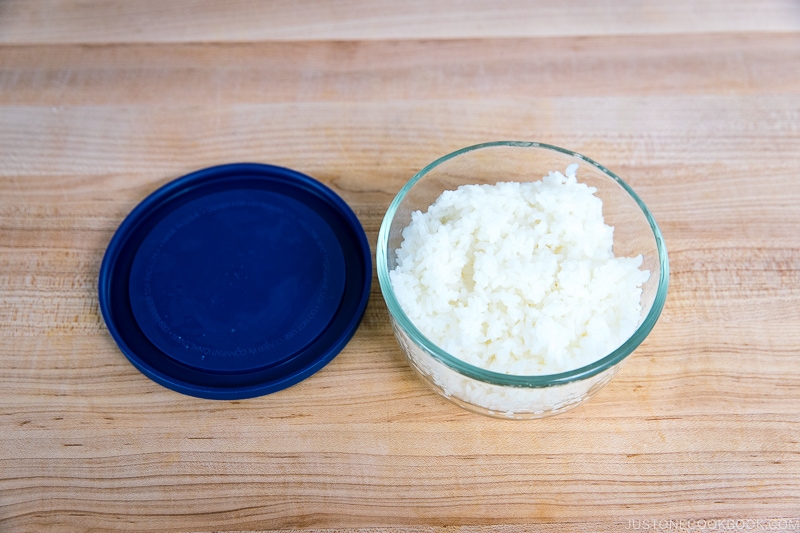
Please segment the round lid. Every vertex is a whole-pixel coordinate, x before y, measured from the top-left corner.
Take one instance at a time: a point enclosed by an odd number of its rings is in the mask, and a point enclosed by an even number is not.
[[[357,329],[366,307],[372,278],[370,248],[355,213],[334,192],[313,178],[289,169],[262,164],[242,163],[214,167],[191,173],[161,187],[140,203],[120,225],[104,256],[99,279],[99,304],[107,325],[122,352],[143,373],[162,385],[185,394],[210,399],[239,399],[267,394],[293,385],[320,369],[341,351]]]

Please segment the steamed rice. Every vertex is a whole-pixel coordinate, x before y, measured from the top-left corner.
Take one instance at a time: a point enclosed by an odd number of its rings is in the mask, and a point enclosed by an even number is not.
[[[640,323],[642,284],[649,279],[649,271],[640,269],[643,257],[613,257],[613,228],[604,223],[601,200],[595,195],[596,189],[576,181],[577,164],[568,166],[565,173],[551,172],[536,183],[501,182],[494,185],[466,185],[444,193],[423,213],[417,210],[403,232],[395,269],[389,273],[393,289],[405,313],[426,337],[452,355],[478,367],[497,372],[518,375],[552,374],[578,368],[597,360],[617,348],[633,333]]]

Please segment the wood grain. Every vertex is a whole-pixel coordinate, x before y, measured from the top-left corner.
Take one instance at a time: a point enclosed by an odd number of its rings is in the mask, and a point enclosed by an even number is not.
[[[800,62],[800,40],[797,33],[785,34],[723,33],[681,36],[610,36],[577,38],[495,39],[432,41],[393,41],[192,44],[161,46],[155,54],[151,45],[36,45],[5,47],[0,52],[0,103],[7,105],[50,105],[113,104],[214,106],[232,104],[336,102],[380,102],[414,100],[527,100],[533,97],[614,97],[663,95],[755,95],[793,93],[797,73],[786,66]]]
[[[413,0],[402,2],[373,2],[366,0],[344,0],[329,4],[306,0],[275,0],[268,2],[253,0],[183,0],[167,3],[157,0],[141,0],[134,2],[55,0],[5,0],[0,6],[0,43],[15,44],[46,43],[192,42],[315,41],[406,39],[432,39],[650,34],[710,33],[733,31],[784,32],[800,30],[799,6],[792,0],[704,0],[674,0],[670,2],[625,0],[576,0],[565,4],[556,0],[512,0],[504,2],[502,8],[490,0],[447,0],[436,2]]]
[[[401,13],[394,4],[347,2],[313,11],[308,3],[194,2],[177,18],[175,4],[63,1],[0,3],[0,144],[0,531],[400,531],[411,533],[570,531],[676,530],[669,521],[751,520],[780,531],[800,531],[800,157],[800,7],[792,2],[669,3],[576,3],[562,9],[542,2],[535,25],[527,3],[511,3],[502,11],[478,2],[430,5],[410,2]],[[97,308],[97,275],[106,245],[124,216],[154,188],[191,170],[230,161],[263,161],[299,169],[330,185],[354,208],[374,248],[383,214],[399,187],[427,162],[467,144],[498,139],[536,140],[572,148],[610,167],[633,186],[656,216],[670,253],[671,281],[667,304],[657,327],[612,382],[587,404],[555,418],[523,423],[480,418],[433,395],[411,371],[394,340],[376,279],[363,324],[345,350],[324,369],[291,389],[253,400],[216,402],[184,397],[150,381],[129,364],[110,338]],[[611,19],[626,10],[625,24]]]

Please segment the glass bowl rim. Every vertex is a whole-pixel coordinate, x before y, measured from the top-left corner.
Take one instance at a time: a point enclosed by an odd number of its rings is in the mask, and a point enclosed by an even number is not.
[[[391,316],[414,343],[421,347],[436,360],[459,373],[476,380],[494,385],[531,388],[539,388],[570,383],[592,377],[620,363],[640,345],[652,330],[661,313],[666,300],[669,278],[669,268],[667,250],[660,230],[648,208],[631,187],[615,174],[602,165],[587,157],[575,152],[545,143],[521,141],[496,141],[472,145],[455,151],[437,159],[415,174],[398,192],[386,212],[379,231],[376,254],[376,264],[380,287]],[[498,147],[536,148],[560,153],[588,163],[619,184],[639,206],[649,224],[655,238],[659,261],[660,277],[653,303],[647,315],[634,333],[619,347],[607,355],[587,365],[562,373],[534,375],[514,375],[495,372],[472,365],[444,351],[420,332],[403,310],[396,298],[389,276],[387,251],[390,226],[400,204],[412,187],[438,166],[465,153]]]

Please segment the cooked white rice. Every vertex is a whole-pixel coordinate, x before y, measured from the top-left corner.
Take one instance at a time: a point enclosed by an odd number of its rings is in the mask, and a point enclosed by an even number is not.
[[[604,223],[601,200],[594,195],[596,189],[576,181],[577,163],[562,172],[552,172],[535,183],[500,182],[494,185],[466,185],[444,193],[424,212],[414,211],[410,225],[403,231],[403,241],[397,252],[396,268],[389,275],[401,308],[425,336],[447,352],[475,366],[501,373],[520,375],[552,374],[578,368],[607,355],[631,336],[640,323],[642,285],[649,277],[649,271],[641,270],[642,258],[615,258],[612,249],[614,229]]]

